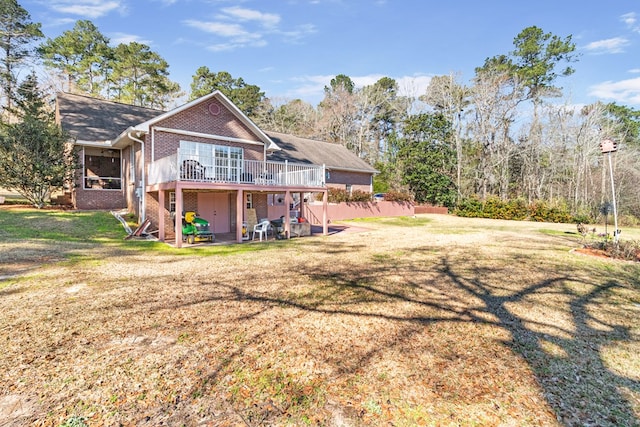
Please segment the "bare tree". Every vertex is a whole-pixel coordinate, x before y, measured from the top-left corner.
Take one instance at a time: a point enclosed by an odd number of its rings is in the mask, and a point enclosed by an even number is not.
[[[515,152],[515,144],[511,136],[512,126],[517,114],[517,106],[521,99],[522,88],[514,77],[497,69],[478,70],[471,93],[471,102],[473,106],[473,118],[469,124],[471,136],[479,145],[477,152],[478,173],[476,177],[476,189],[484,200],[489,194],[496,194],[505,200],[509,195],[509,185],[511,181],[511,160]]]
[[[459,202],[462,196],[463,145],[463,121],[465,114],[468,114],[468,109],[471,93],[470,89],[458,83],[459,76],[452,73],[445,76],[439,76],[433,77],[425,93],[420,99],[426,102],[444,115],[452,124],[454,142],[456,149],[456,184]]]

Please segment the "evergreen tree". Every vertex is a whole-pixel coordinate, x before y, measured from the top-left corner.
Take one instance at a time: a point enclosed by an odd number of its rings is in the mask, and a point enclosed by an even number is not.
[[[150,108],[164,109],[170,101],[179,95],[180,88],[178,84],[168,79],[168,63],[157,53],[153,51],[146,45],[135,42],[118,45],[113,52],[113,59],[111,65],[112,72],[111,77],[111,91],[116,101]]]
[[[241,78],[235,78],[229,73],[225,71],[213,72],[206,66],[202,66],[197,69],[195,74],[192,78],[190,99],[193,100],[218,90],[226,96],[245,114],[250,117],[256,115],[265,95],[258,86],[248,84]]]
[[[83,20],[76,22],[74,28],[53,39],[49,39],[37,49],[43,60],[44,64],[61,72],[65,77],[67,84],[67,91],[72,92],[81,92],[96,96],[100,94],[105,85],[109,71],[108,67],[113,52],[109,45],[109,39],[103,35],[91,21]]]
[[[40,23],[32,23],[29,13],[14,0],[0,0],[0,87],[3,92],[4,100],[2,107],[11,109],[17,81],[16,71],[27,62],[33,51],[32,43],[43,36]]]
[[[53,113],[47,109],[44,94],[39,90],[36,76],[32,72],[18,88],[14,107],[11,112],[19,119],[16,123],[5,124],[0,139],[0,182],[8,189],[17,191],[36,207],[42,208],[49,199],[52,191],[59,189],[71,181],[77,166],[76,157],[69,143],[69,136],[55,123]]]
[[[456,154],[451,142],[452,136],[451,124],[441,113],[435,114],[418,114],[405,119],[404,136],[399,142],[398,159],[403,181],[409,188],[417,202],[426,202],[438,205],[452,206],[456,199],[456,190],[453,178],[455,174],[455,162]]]

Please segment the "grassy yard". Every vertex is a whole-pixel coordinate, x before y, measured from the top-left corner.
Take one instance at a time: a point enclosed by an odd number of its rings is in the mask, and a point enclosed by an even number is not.
[[[640,264],[586,256],[573,252],[583,242],[574,225],[500,221],[436,215],[348,222],[354,227],[333,235],[237,245],[176,249],[153,241],[125,241],[121,225],[109,213],[66,212],[0,208],[0,425],[88,426],[229,425],[418,426],[640,426]],[[623,229],[623,238],[640,238],[640,231]]]

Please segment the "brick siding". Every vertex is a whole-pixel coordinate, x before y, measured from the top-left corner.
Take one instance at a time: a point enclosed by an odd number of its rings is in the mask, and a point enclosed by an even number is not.
[[[210,100],[191,107],[155,124],[154,127],[175,129],[211,135],[219,135],[259,142],[256,136],[230,112],[215,100]],[[182,140],[227,146],[240,147],[244,149],[245,160],[264,160],[264,147],[260,145],[252,145],[192,136],[160,131],[155,131],[153,141],[154,159],[158,159],[175,154]],[[218,115],[211,114],[208,106],[212,104],[218,105],[220,111]],[[151,144],[146,144],[146,154],[149,162],[151,158]]]

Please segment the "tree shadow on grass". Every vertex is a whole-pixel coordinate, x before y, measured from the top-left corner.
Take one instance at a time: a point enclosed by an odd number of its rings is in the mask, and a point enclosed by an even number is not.
[[[327,271],[304,271],[316,286],[323,284],[332,289],[321,297],[316,292],[293,299],[253,294],[244,290],[236,290],[235,298],[262,304],[276,304],[328,315],[346,315],[419,325],[456,322],[490,325],[507,332],[510,338],[502,342],[529,365],[549,405],[554,411],[558,420],[565,425],[633,426],[639,424],[632,399],[640,393],[640,382],[631,375],[624,375],[624,366],[613,367],[605,357],[607,352],[621,344],[637,342],[628,325],[618,324],[621,307],[608,300],[624,285],[616,281],[603,278],[601,272],[593,270],[598,279],[578,279],[570,270],[563,274],[561,266],[557,266],[542,280],[528,280],[520,287],[506,286],[497,279],[509,281],[509,270],[501,276],[494,268],[488,276],[485,267],[466,260],[463,268],[457,267],[460,261],[443,255],[436,265],[431,267],[398,260],[388,263],[378,261],[376,265],[353,269],[332,268]],[[421,331],[407,326],[397,339],[341,364],[338,373],[353,372],[370,363],[385,345],[401,346]],[[366,309],[368,303],[406,302],[429,310],[433,314],[408,316],[390,311],[371,311]],[[451,299],[432,296],[425,299],[412,290],[433,286],[436,281],[444,282],[434,288],[446,295],[446,286],[451,286]],[[378,279],[399,271],[410,272],[402,284],[389,286]],[[554,324],[551,318],[545,320],[544,313],[546,309],[562,311],[568,318],[567,324]],[[531,307],[542,315],[529,317],[525,307]],[[638,286],[629,276],[632,286]],[[340,303],[327,304],[332,299]],[[466,302],[460,295],[468,295]],[[438,272],[438,277],[433,277],[434,270]]]
[[[544,391],[549,403],[562,423],[573,426],[594,425],[626,426],[638,425],[638,420],[629,399],[629,394],[624,395],[623,390],[640,393],[640,382],[613,370],[606,363],[603,356],[606,349],[617,342],[633,341],[629,327],[605,321],[598,314],[605,304],[602,298],[621,285],[611,279],[600,283],[581,283],[591,288],[588,292],[573,289],[567,285],[568,277],[557,277],[531,285],[517,292],[502,296],[493,295],[490,284],[477,277],[466,277],[458,273],[450,260],[443,258],[440,270],[454,283],[482,301],[486,311],[496,316],[498,320],[497,325],[510,333],[512,338],[504,343],[524,358],[531,367]],[[556,334],[540,331],[535,322],[520,317],[508,308],[510,304],[521,302],[530,296],[544,290],[552,292],[546,297],[553,298],[555,294],[563,294],[568,300],[568,308],[573,324],[571,329],[558,327],[564,333]],[[555,356],[543,348],[543,342],[550,342],[557,347]],[[557,326],[541,323],[548,331]]]
[[[441,325],[446,329],[456,324],[487,326],[507,333],[508,338],[495,342],[496,346],[504,345],[522,358],[533,373],[549,406],[563,425],[638,426],[636,398],[640,393],[640,383],[633,375],[624,373],[624,366],[611,366],[610,353],[626,345],[636,345],[637,341],[628,324],[621,324],[621,315],[629,301],[610,301],[624,288],[639,286],[632,270],[619,281],[608,279],[599,268],[579,274],[570,267],[542,263],[538,267],[549,271],[528,277],[516,267],[527,257],[521,254],[510,255],[495,264],[482,263],[469,256],[435,255],[425,258],[418,256],[414,259],[400,255],[374,256],[371,262],[362,260],[354,265],[280,265],[278,275],[298,275],[306,284],[303,291],[292,295],[283,290],[259,292],[223,277],[201,283],[205,291],[193,299],[188,299],[174,308],[179,309],[204,302],[229,301],[246,303],[266,313],[278,307],[293,309],[295,314],[314,313],[322,316],[377,320],[399,325],[397,336],[381,340],[360,353],[326,356],[325,363],[333,364],[335,376],[355,375],[391,349],[402,350],[422,333],[426,325]],[[332,246],[332,254],[348,253],[359,248],[341,244]],[[206,381],[213,383],[228,366],[228,358],[227,365],[214,369]],[[417,308],[409,312],[399,312],[394,309],[398,304],[407,304]],[[567,320],[556,324],[551,311]],[[327,252],[322,247],[311,245],[306,249]],[[434,247],[418,249],[433,254]],[[214,288],[216,296],[206,291],[207,286]],[[263,330],[260,339],[269,339],[269,335]]]

